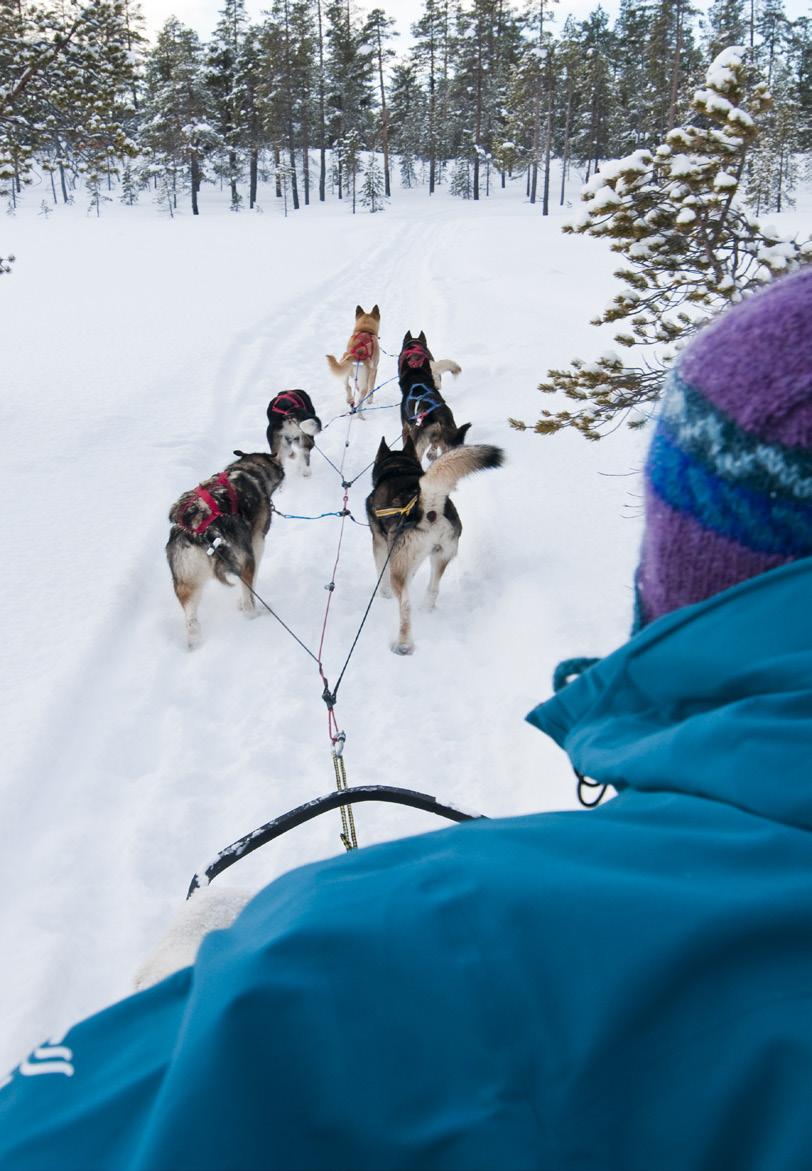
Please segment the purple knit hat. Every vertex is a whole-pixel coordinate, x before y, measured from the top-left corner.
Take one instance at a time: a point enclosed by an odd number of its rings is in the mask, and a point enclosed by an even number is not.
[[[636,628],[682,606],[695,603],[765,571],[812,554],[812,265],[779,281],[727,311],[697,336],[670,375],[645,470],[645,529],[636,581],[638,609]]]

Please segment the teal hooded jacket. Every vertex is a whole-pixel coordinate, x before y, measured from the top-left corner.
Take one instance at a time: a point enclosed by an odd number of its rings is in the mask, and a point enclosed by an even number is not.
[[[0,1167],[9,1171],[303,1168],[527,1168],[566,1171],[809,1171],[812,1156],[812,560],[775,570],[654,623],[529,715],[530,720],[565,748],[579,772],[616,787],[618,795],[599,809],[484,821],[372,848],[291,872],[256,895],[231,928],[206,936],[194,966],[78,1025],[60,1041],[35,1051],[0,1091]]]

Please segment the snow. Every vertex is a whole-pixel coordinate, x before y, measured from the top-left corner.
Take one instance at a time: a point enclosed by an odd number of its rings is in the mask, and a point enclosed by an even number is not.
[[[605,363],[612,333],[588,322],[615,289],[613,255],[603,241],[562,235],[559,209],[547,220],[525,202],[521,180],[479,204],[419,190],[397,193],[384,215],[352,215],[337,201],[283,218],[270,190],[261,192],[262,214],[228,212],[228,192],[202,191],[203,215],[165,218],[147,198],[133,209],[107,203],[98,219],[79,205],[40,217],[41,190],[29,192],[17,217],[4,218],[0,251],[18,256],[12,275],[0,278],[5,331],[2,454],[11,507],[5,517],[3,728],[5,774],[0,791],[3,867],[0,1068],[11,1066],[45,1037],[133,990],[135,975],[179,913],[181,925],[217,920],[217,906],[183,908],[188,881],[218,850],[274,816],[334,787],[321,682],[312,662],[270,616],[249,623],[236,611],[236,591],[210,584],[201,609],[203,645],[189,654],[164,555],[168,509],[177,496],[229,462],[234,448],[264,450],[267,401],[279,389],[301,386],[310,391],[325,423],[344,409],[340,385],[327,374],[323,354],[340,352],[352,327],[354,305],[381,304],[383,347],[396,353],[405,329],[425,329],[436,356],[459,360],[463,374],[443,385],[458,422],[474,421],[469,440],[504,446],[507,466],[464,481],[453,495],[464,525],[459,556],[444,576],[437,612],[413,614],[417,653],[402,659],[387,649],[396,619],[392,602],[376,600],[338,696],[349,783],[411,784],[453,804],[495,816],[575,806],[572,774],[566,756],[522,721],[525,713],[548,693],[554,664],[576,654],[605,654],[627,638],[640,525],[640,474],[648,435],[621,428],[597,445],[567,432],[547,439],[509,429],[508,415],[534,422],[540,409],[563,406],[535,389],[550,367],[565,366],[573,354]],[[318,642],[340,522],[274,519],[256,587],[310,647]],[[341,852],[338,813],[311,822],[241,861],[201,894],[232,906],[290,867]],[[326,641],[326,674],[335,681],[376,580],[368,530],[347,523]],[[282,510],[310,515],[340,507],[342,491],[336,473],[315,454],[311,479],[289,475],[276,500]],[[345,458],[353,476],[398,429],[397,395],[390,385],[378,397],[385,409],[353,424]],[[355,810],[361,845],[444,826],[426,813],[364,804]],[[346,423],[335,422],[319,443],[335,463],[342,457]],[[369,482],[365,475],[350,492],[350,508],[360,519]],[[394,358],[383,357],[379,379],[395,374]]]
[[[724,91],[735,84],[735,71],[741,67],[746,50],[743,46],[731,46],[721,51],[714,60],[706,72],[706,83],[715,89]]]
[[[612,188],[607,185],[604,185],[597,189],[594,194],[589,203],[589,209],[590,213],[595,213],[608,210],[621,205],[622,201]]]

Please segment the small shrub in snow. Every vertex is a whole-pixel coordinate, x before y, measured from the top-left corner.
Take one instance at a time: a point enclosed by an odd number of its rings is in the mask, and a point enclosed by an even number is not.
[[[583,188],[585,211],[563,231],[610,239],[612,250],[623,255],[626,262],[615,274],[624,284],[593,324],[625,323],[614,339],[625,348],[655,346],[652,356],[627,366],[613,354],[589,365],[577,359],[567,370],[551,370],[539,388],[546,393],[560,392],[577,404],[577,410],[543,411],[533,430],[544,435],[570,426],[594,441],[615,419],[639,427],[647,420],[646,408],[659,397],[667,367],[685,340],[730,301],[736,301],[775,276],[783,274],[812,259],[810,243],[782,239],[774,228],[763,228],[739,197],[748,155],[759,133],[758,119],[771,105],[765,84],[750,82],[743,60],[744,49],[723,50],[708,70],[705,86],[693,95],[694,122],[671,130],[655,152],[640,150],[625,158],[608,162]],[[528,424],[511,419],[519,430]]]

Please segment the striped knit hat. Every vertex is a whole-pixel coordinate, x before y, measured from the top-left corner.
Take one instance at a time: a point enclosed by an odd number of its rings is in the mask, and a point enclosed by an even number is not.
[[[681,606],[696,603],[753,576],[799,558],[812,556],[812,267],[782,279],[728,311],[699,334],[671,373],[646,465],[645,500],[646,523],[637,575],[637,628]]]

